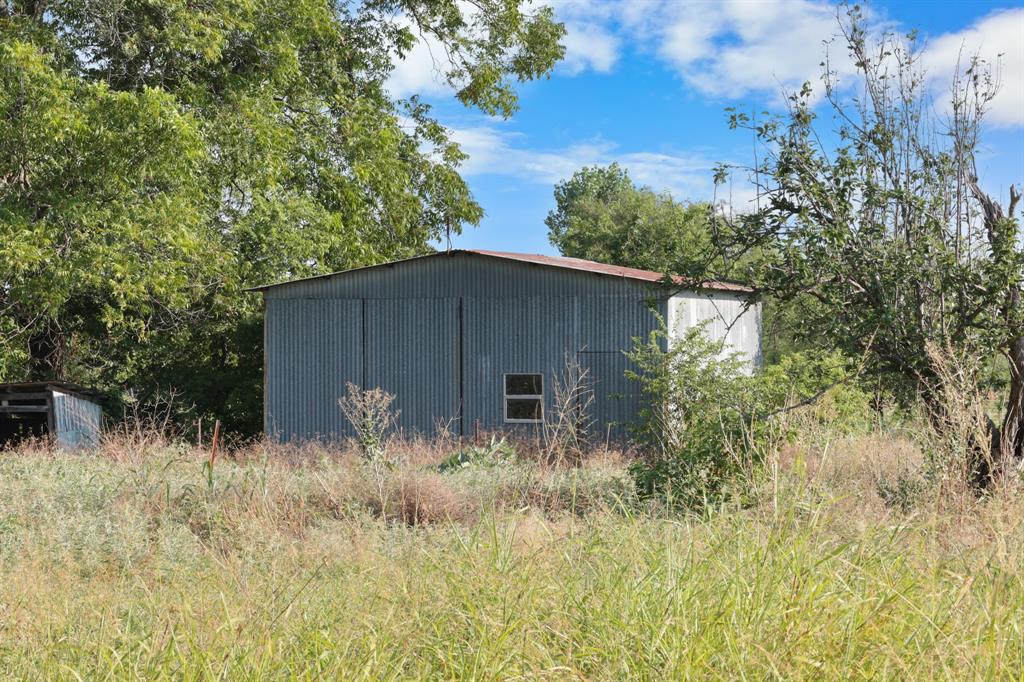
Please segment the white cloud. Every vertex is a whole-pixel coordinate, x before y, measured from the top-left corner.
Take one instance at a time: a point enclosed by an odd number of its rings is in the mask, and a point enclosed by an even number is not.
[[[411,49],[401,58],[395,57],[395,67],[387,81],[386,87],[392,96],[402,98],[417,94],[424,95],[446,95],[452,93],[452,89],[446,80],[446,73],[450,70],[452,65],[443,46],[430,34],[418,34],[411,20],[405,17],[399,17],[397,22],[400,27],[411,29],[416,37],[416,41]]]
[[[505,132],[494,126],[485,125],[452,129],[453,138],[469,156],[462,170],[465,176],[484,175],[505,176],[528,182],[551,186],[569,177],[583,166],[594,165],[605,165],[615,162],[628,169],[635,183],[651,187],[657,191],[667,191],[677,198],[684,200],[706,200],[712,197],[714,189],[712,179],[714,162],[695,154],[679,154],[655,152],[628,152],[620,150],[615,144],[601,140],[579,143],[562,148],[542,150],[527,148],[524,136]]]
[[[622,36],[618,30],[618,16],[621,11],[620,6],[611,0],[550,0],[544,4],[552,5],[558,20],[564,22],[566,33],[563,43],[566,49],[565,56],[559,66],[559,71],[573,77],[588,70],[600,73],[608,73],[612,71],[622,51]]]
[[[656,56],[675,70],[689,89],[705,96],[738,99],[761,95],[777,101],[781,90],[795,90],[808,81],[820,98],[822,63],[828,55],[829,67],[840,80],[852,81],[857,74],[838,31],[837,13],[844,11],[836,4],[819,0],[696,0],[685,2],[665,0],[647,2],[570,0],[555,4],[556,12],[569,23],[589,17],[588,30],[618,39],[614,49],[620,53],[625,44]],[[996,11],[963,30],[942,35],[925,42],[921,58],[938,101],[947,93],[958,61],[976,55],[997,66],[1002,88],[992,104],[989,120],[999,125],[1024,125],[1024,8]],[[902,30],[895,22],[864,10],[870,31]],[[593,41],[572,39],[594,49]],[[575,65],[571,72],[583,70]],[[588,64],[583,59],[573,63]]]
[[[826,54],[826,43],[831,41],[837,32],[836,10],[833,6],[808,0],[765,0],[761,2],[729,0],[721,2],[672,7],[653,29],[658,44],[657,53],[678,71],[687,84],[703,94],[717,97],[740,98],[753,93],[766,93],[775,99],[781,88],[796,90],[805,82],[817,83],[822,73],[821,64]],[[841,76],[851,72],[845,52],[834,52],[832,66]]]
[[[789,87],[798,87],[806,80],[816,81],[821,73],[820,64],[824,55],[823,42],[837,32],[836,6],[813,0],[647,0],[551,0],[557,17],[565,22],[568,71],[572,75],[584,70],[609,71],[628,43],[638,51],[656,55],[676,69],[688,84],[706,95],[737,97],[760,91],[777,94],[780,82]]]
[[[663,30],[661,38],[660,54],[674,64],[686,66],[693,64],[702,60],[713,51],[712,41],[715,34],[715,27],[709,22],[701,22],[680,21],[667,25]]]
[[[412,31],[415,41],[411,50],[401,58],[395,55],[395,67],[386,84],[386,88],[393,97],[402,98],[417,94],[422,95],[451,95],[455,91],[447,81],[447,75],[452,69],[453,65],[444,46],[431,33],[421,33],[407,16],[400,15],[395,19],[398,26]],[[457,5],[465,20],[472,23],[474,16],[480,10],[474,5],[464,0],[457,0]]]
[[[414,94],[429,95],[443,95],[452,93],[452,89],[446,82],[445,73],[450,64],[444,51],[436,42],[429,39],[418,41],[402,60],[398,61],[394,70],[387,81],[386,87],[393,97],[404,98]]]
[[[926,42],[922,55],[922,61],[927,71],[938,101],[942,102],[948,94],[953,74],[959,62],[962,71],[966,69],[972,57],[977,56],[987,62],[1000,77],[1000,90],[991,104],[988,120],[996,124],[1007,126],[1024,126],[1024,8],[994,12],[963,31],[945,34]]]
[[[821,64],[828,50],[830,66],[841,80],[856,73],[838,35],[837,5],[819,0],[650,0],[642,3],[629,0],[551,0],[557,16],[566,26],[566,56],[558,68],[561,73],[571,76],[589,71],[607,73],[613,71],[626,45],[655,56],[675,70],[690,89],[705,96],[738,99],[759,95],[778,101],[780,89],[795,90],[808,80],[820,97]],[[963,30],[942,35],[925,42],[921,57],[938,101],[946,94],[959,58],[965,62],[975,54],[998,66],[1002,89],[991,107],[990,120],[998,125],[1024,125],[1024,8],[996,11]],[[441,45],[421,38],[406,57],[399,61],[387,85],[392,94],[403,97],[413,94],[442,95],[453,92],[443,76],[450,65]],[[877,15],[868,15],[874,27],[896,28],[892,22],[883,24]]]
[[[469,157],[462,167],[463,175],[502,175],[545,184],[552,184],[569,176],[581,166],[600,163],[612,146],[605,143],[582,143],[551,151],[531,149],[516,144],[524,139],[521,135],[504,132],[493,126],[451,128],[452,137]]]
[[[566,50],[565,56],[560,65],[560,69],[568,75],[576,75],[588,69],[600,73],[607,73],[611,72],[619,56],[620,48],[620,39],[598,24],[566,22],[567,32],[563,42]]]
[[[622,38],[615,33],[613,17],[616,11],[614,3],[586,0],[576,0],[568,2],[554,1],[558,19],[565,23],[566,35],[563,41],[566,51],[563,59],[558,66],[559,73],[574,76],[587,71],[610,74],[619,58],[622,47]],[[387,89],[394,97],[407,97],[414,94],[429,95],[452,95],[453,89],[446,81],[445,75],[452,65],[442,45],[430,35],[418,36],[413,48],[401,59],[396,59],[395,68],[387,82]],[[471,3],[463,2],[459,4],[466,17],[478,11]],[[398,20],[403,27],[412,27],[412,22],[403,17]]]

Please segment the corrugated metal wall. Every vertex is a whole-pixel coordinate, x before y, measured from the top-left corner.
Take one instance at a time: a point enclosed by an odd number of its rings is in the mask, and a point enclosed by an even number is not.
[[[553,406],[551,383],[566,363],[566,353],[574,354],[579,347],[579,330],[578,299],[574,297],[543,298],[539,297],[518,298],[488,299],[468,298],[464,300],[465,321],[464,356],[465,398],[467,422],[471,427],[478,419],[483,428],[498,428],[503,426],[504,414],[503,376],[507,373],[544,373],[545,412],[550,412]]]
[[[726,353],[735,352],[743,354],[750,370],[761,364],[761,304],[749,302],[736,295],[684,292],[674,295],[668,302],[667,324],[671,337],[681,337],[686,330],[707,320],[706,330],[709,337],[717,339],[726,338]]]
[[[365,303],[365,387],[381,388],[396,396],[393,407],[400,411],[398,425],[406,432],[431,433],[441,424],[447,429],[449,424],[458,432],[460,393],[459,343],[460,303],[458,299],[399,299],[383,300],[367,299]]]
[[[584,363],[604,392],[598,405],[601,421],[627,421],[639,406],[635,396],[614,397],[628,392],[622,376],[626,361],[620,352],[632,348],[632,339],[656,329],[658,316],[669,317],[668,298],[651,285],[615,277],[463,255],[447,258],[425,259],[276,287],[266,291],[266,431],[285,440],[327,438],[351,434],[337,404],[347,380],[367,388],[380,387],[396,395],[403,430],[431,433],[439,420],[448,422],[460,415],[460,395],[463,419],[452,421],[453,431],[470,434],[477,421],[483,429],[504,428],[503,377],[505,373],[544,373],[546,411],[553,408],[552,383],[565,369],[567,356]]]
[[[634,422],[642,406],[639,385],[625,375],[631,364],[628,359],[621,351],[606,351],[592,352],[586,351],[579,354],[579,362],[590,390],[591,405],[589,417],[594,421],[591,427],[593,435],[603,442],[619,441],[628,436],[628,426]]]
[[[99,444],[101,430],[102,410],[98,404],[78,396],[57,391],[51,391],[56,441],[61,448],[73,449],[94,447]]]
[[[363,386],[363,300],[276,300],[266,306],[265,325],[265,433],[286,440],[309,439],[328,439],[351,434],[350,427],[343,417],[337,401],[345,392],[346,380]]]

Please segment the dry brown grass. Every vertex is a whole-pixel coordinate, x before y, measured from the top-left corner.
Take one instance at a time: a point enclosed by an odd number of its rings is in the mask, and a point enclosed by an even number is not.
[[[888,509],[878,490],[887,482],[920,478],[924,459],[921,447],[900,433],[877,433],[860,436],[843,436],[823,441],[816,438],[807,440],[801,439],[786,444],[779,450],[778,461],[780,474],[801,477],[808,485],[841,493],[855,503],[880,514],[887,513]]]
[[[958,506],[933,500],[927,487],[906,511],[880,492],[880,482],[921,477],[924,452],[910,431],[843,436],[807,430],[785,446],[751,495],[700,517],[675,514],[626,499],[628,455],[612,451],[589,453],[579,467],[558,467],[532,456],[438,472],[436,465],[451,449],[427,442],[389,442],[395,467],[384,471],[384,504],[372,470],[353,448],[257,443],[227,454],[206,477],[207,451],[186,444],[131,454],[131,442],[109,442],[95,455],[67,455],[36,447],[0,457],[0,668],[7,677],[23,679],[681,679],[1016,678],[1024,665],[1022,642],[1024,495],[1010,487]]]
[[[10,455],[20,460],[41,459],[109,463],[114,470],[127,472],[127,482],[113,499],[115,504],[126,504],[154,519],[170,515],[184,519],[193,534],[206,540],[217,536],[229,543],[256,533],[281,534],[301,538],[323,521],[372,517],[414,525],[474,523],[484,511],[535,509],[548,516],[589,513],[612,508],[632,498],[631,484],[624,470],[628,457],[621,452],[599,449],[576,466],[550,464],[539,449],[518,450],[515,459],[440,475],[437,465],[460,446],[457,440],[390,439],[385,460],[369,463],[352,442],[329,445],[317,443],[281,444],[263,440],[222,452],[213,466],[212,477],[207,469],[210,449],[183,442],[170,443],[160,434],[141,439],[129,434],[107,436],[99,448],[88,454],[63,454],[43,442],[31,444]]]
[[[393,479],[388,508],[380,513],[386,518],[397,518],[409,525],[416,525],[438,523],[466,523],[477,518],[480,510],[477,501],[470,496],[455,490],[446,478],[437,473],[413,471],[402,472]]]

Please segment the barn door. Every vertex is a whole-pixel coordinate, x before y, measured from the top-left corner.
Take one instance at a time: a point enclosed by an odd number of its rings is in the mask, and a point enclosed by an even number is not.
[[[338,398],[344,395],[346,382],[362,383],[362,301],[356,300],[268,299],[266,310],[266,344],[265,405],[264,428],[267,434],[286,441],[330,439],[353,434],[338,406]]]
[[[430,434],[435,432],[438,424],[448,425],[454,433],[459,433],[460,395],[460,308],[459,299],[366,299],[364,388],[381,388],[397,397],[393,406],[400,411],[398,425],[407,434],[419,433]]]
[[[637,382],[628,379],[625,374],[631,363],[621,351],[582,351],[578,353],[581,370],[586,372],[586,376],[592,391],[593,398],[590,411],[593,422],[591,437],[601,442],[625,440],[629,434],[628,427],[636,421],[640,408],[640,399]]]

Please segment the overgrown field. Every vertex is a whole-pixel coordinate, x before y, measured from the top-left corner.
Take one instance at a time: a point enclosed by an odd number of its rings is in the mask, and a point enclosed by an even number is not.
[[[396,468],[372,468],[352,453],[255,447],[207,466],[205,452],[165,443],[118,442],[93,455],[55,454],[33,447],[0,455],[0,674],[6,679],[313,679],[861,679],[1020,679],[1024,665],[1024,505],[1018,490],[1002,490],[981,501],[924,484],[918,446],[896,432],[861,436],[797,438],[732,500],[699,515],[686,515],[637,498],[624,455],[592,453],[577,467],[548,465],[499,444],[453,455],[454,444],[406,444]]]

